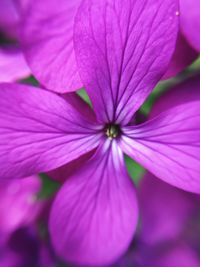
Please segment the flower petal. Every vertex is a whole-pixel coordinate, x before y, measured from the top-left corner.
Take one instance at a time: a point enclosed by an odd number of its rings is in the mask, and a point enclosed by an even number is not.
[[[200,100],[200,75],[199,75],[192,77],[183,82],[182,82],[175,86],[171,88],[160,96],[153,106],[153,108],[150,114],[150,118],[152,118],[158,115],[162,112],[167,110],[173,107],[175,107],[182,104],[196,100]]]
[[[88,266],[93,265],[97,266],[111,263],[122,254],[123,254],[130,244],[133,235],[137,224],[137,218],[138,212],[135,191],[131,181],[127,175],[124,164],[122,152],[114,140],[111,144],[109,140],[99,148],[91,160],[81,169],[69,179],[66,182],[59,193],[53,205],[50,220],[50,231],[54,247],[59,255],[67,261]]]
[[[34,228],[19,228],[12,234],[8,240],[4,245],[0,247],[1,251],[0,258],[0,266],[3,267],[28,267],[26,266],[32,267],[39,266],[38,264],[39,248],[39,240],[36,232]]]
[[[139,199],[141,214],[142,225],[141,229],[140,238],[147,244],[151,246],[163,242],[172,241],[178,239],[185,229],[191,216],[195,206],[193,199],[197,196],[178,189],[158,179],[151,174],[147,173],[140,183],[139,190]]]
[[[62,183],[66,181],[69,177],[79,169],[81,168],[81,166],[85,164],[94,153],[94,151],[92,151],[88,153],[62,166],[47,173],[46,174],[53,179],[58,181]]]
[[[124,133],[121,144],[123,151],[136,160],[156,176],[173,185],[185,190],[197,193],[200,193],[200,143],[200,101],[193,101],[181,105],[170,109],[144,124],[130,127],[125,127],[122,130]]]
[[[18,32],[19,15],[17,11],[15,0],[1,0],[0,13],[0,31],[4,32],[6,34],[11,37],[16,37]]]
[[[24,179],[15,179],[11,181],[4,183],[0,183],[0,194],[1,198],[0,205],[0,233],[10,233],[16,230],[21,227],[27,226],[35,220],[39,214],[44,205],[42,201],[37,200],[37,195],[41,189],[41,182],[38,176],[31,176]]]
[[[165,74],[162,78],[164,81],[164,79],[168,79],[175,76],[182,71],[187,67],[194,61],[198,58],[198,54],[188,43],[184,37],[181,33],[179,33],[177,41],[176,48],[171,61],[168,68],[166,73]]]
[[[92,122],[96,123],[96,117],[94,112],[92,108],[80,97],[75,93],[68,93],[64,94],[59,95],[64,98],[68,102],[76,108],[76,110],[82,114],[85,117]]]
[[[149,259],[148,264],[150,261],[150,265],[149,267],[186,267],[190,266],[191,267],[199,267],[200,265],[200,261],[198,256],[193,249],[186,244],[182,243],[179,244],[175,246],[171,245],[169,249],[167,249],[161,253],[157,253],[153,258]]]
[[[28,86],[15,84],[0,84],[0,133],[1,137],[0,146],[0,177],[4,178],[21,177],[25,177],[35,173],[48,171],[58,167],[69,162],[94,149],[98,144],[102,134],[98,132],[99,126],[91,123],[77,111],[70,103],[56,95],[47,91]]]
[[[6,48],[0,48],[0,82],[11,82],[28,77],[30,74],[30,70],[25,60],[21,50],[19,48],[15,47],[8,47]]]
[[[27,60],[33,73],[40,82],[49,89],[58,92],[65,92],[77,90],[82,87],[82,83],[80,80],[76,64],[73,45],[73,33],[74,17],[81,1],[82,0],[65,1],[67,0],[60,0],[58,5],[58,0],[42,0],[44,1],[36,0],[31,3],[23,23],[23,27],[22,42]]]
[[[22,17],[23,12],[25,12],[28,7],[29,9],[29,5],[30,5],[32,0],[14,0],[17,1],[17,7],[19,11],[19,12],[21,15]]]
[[[126,0],[122,2],[121,0],[108,0],[104,1],[88,0],[84,0],[80,7],[75,20],[74,46],[80,75],[93,104],[99,120],[105,122],[113,122],[125,124],[130,121],[134,112],[139,108],[159,80],[165,73],[175,47],[177,32],[178,19],[176,15],[177,8],[177,1],[171,0]]]
[[[182,0],[184,1],[180,1],[180,8],[181,16],[180,14],[181,27],[182,31],[184,34],[189,43],[199,52],[200,52],[200,34],[199,36],[200,28],[200,19],[199,21],[200,13],[200,8],[199,1],[197,0]]]

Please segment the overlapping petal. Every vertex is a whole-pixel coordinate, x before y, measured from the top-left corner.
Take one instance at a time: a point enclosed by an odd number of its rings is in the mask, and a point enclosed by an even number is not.
[[[167,79],[171,78],[175,76],[182,71],[191,64],[198,57],[198,53],[189,45],[184,36],[180,33],[179,33],[175,50],[169,65],[167,71],[163,77],[162,79]]]
[[[18,32],[19,15],[16,6],[16,0],[1,0],[0,11],[0,31],[1,31],[8,35],[12,37],[16,37]]]
[[[58,181],[62,183],[66,181],[69,177],[84,165],[94,153],[94,151],[92,151],[80,157],[79,158],[72,161],[71,162],[64,165],[51,171],[46,174],[53,179]]]
[[[147,244],[151,246],[156,245],[162,242],[166,243],[168,241],[175,241],[180,238],[188,221],[192,214],[194,209],[193,196],[197,196],[183,191],[176,188],[158,179],[151,174],[147,173],[140,183],[139,190],[139,199],[141,214],[142,225],[141,228],[140,239]]]
[[[22,42],[27,59],[33,73],[41,83],[47,87],[47,88],[57,92],[65,92],[72,91],[82,88],[82,83],[79,77],[74,53],[73,40],[73,35],[74,17],[81,1],[82,0],[75,0],[71,1],[61,0],[59,2],[56,0],[42,0],[44,1],[36,0],[31,3],[25,16],[23,27]]]
[[[93,0],[84,0],[80,7],[75,20],[74,41],[75,51],[80,75],[90,97],[99,120],[105,122],[115,122],[125,124],[130,121],[133,114],[140,106],[159,80],[164,75],[175,47],[177,32],[178,19],[176,15],[178,8],[177,1],[171,0],[164,1],[160,0],[124,0],[126,1],[114,0],[99,1]]]
[[[200,266],[200,262],[197,253],[196,253],[186,244],[180,242],[180,243],[176,245],[172,245],[167,249],[165,249],[165,251],[159,253],[159,249],[152,258],[147,261],[150,262],[149,267],[179,267],[177,266],[183,267],[187,267],[189,266],[194,267],[198,267]],[[144,267],[148,265],[144,264]]]
[[[37,199],[37,196],[40,191],[42,186],[40,180],[38,176],[31,176],[24,179],[15,179],[4,184],[3,182],[0,186],[0,194],[1,198],[0,207],[0,233],[7,234],[11,233],[19,228],[26,226],[34,221],[43,207],[44,206],[42,201]]]
[[[95,155],[75,174],[69,179],[66,182],[59,193],[53,205],[50,220],[50,229],[53,245],[59,255],[67,261],[88,266],[100,266],[108,264],[117,259],[128,247],[130,243],[137,224],[137,205],[135,191],[131,181],[127,175],[124,164],[122,152],[115,141],[111,142],[109,140],[102,146],[100,146]]]
[[[159,97],[155,103],[152,110],[150,114],[150,118],[152,118],[164,111],[168,110],[169,109],[188,102],[196,100],[200,100],[200,75],[196,75],[186,80],[186,81],[182,82],[171,88]]]
[[[68,102],[75,107],[78,112],[79,112],[85,117],[92,122],[96,122],[96,116],[92,108],[80,97],[76,94],[74,93],[65,93],[67,94],[63,94],[59,95],[62,96]]]
[[[199,180],[200,174],[200,167],[199,163],[200,159],[200,109],[199,111],[200,100],[192,101],[167,110],[151,120],[138,126],[126,127],[122,129],[124,133],[121,144],[123,151],[132,157],[156,176],[173,185],[186,190],[197,193],[200,193],[200,184]]]
[[[91,123],[77,111],[72,105],[62,98],[52,93],[43,90],[28,86],[15,84],[0,84],[0,133],[1,137],[0,144],[0,162],[1,168],[0,173],[0,177],[4,178],[21,177],[25,177],[40,172],[51,170],[69,162],[94,149],[98,144],[101,134],[97,125]]]
[[[28,77],[30,74],[30,70],[25,60],[21,50],[19,48],[15,47],[7,47],[3,48],[0,48],[0,82],[14,82],[14,81]]]
[[[36,236],[36,232],[31,228],[20,228],[11,235],[9,239],[4,245],[0,246],[0,266],[3,267],[28,267],[26,266],[33,267],[46,267],[44,266],[40,266],[38,262],[39,250],[39,242]]]
[[[200,34],[199,36],[200,28],[200,19],[199,21],[200,13],[200,5],[198,0],[181,0],[180,3],[180,10],[181,14],[180,15],[181,27],[182,31],[190,44],[199,52],[200,52]]]

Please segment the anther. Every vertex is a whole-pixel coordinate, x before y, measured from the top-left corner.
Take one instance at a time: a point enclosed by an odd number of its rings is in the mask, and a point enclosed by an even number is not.
[[[106,126],[105,129],[106,136],[110,139],[113,139],[118,137],[120,133],[120,127],[118,125],[110,124]]]

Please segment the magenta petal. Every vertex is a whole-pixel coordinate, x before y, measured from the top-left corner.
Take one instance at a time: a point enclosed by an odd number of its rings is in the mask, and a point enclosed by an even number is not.
[[[165,74],[162,79],[168,79],[175,76],[180,72],[182,71],[187,67],[194,61],[197,59],[198,55],[198,54],[188,43],[184,37],[180,32],[177,41],[176,48],[171,61],[168,68],[166,73]]]
[[[129,245],[133,236],[137,223],[138,210],[134,187],[131,181],[127,175],[123,160],[122,152],[115,142],[111,143],[108,140],[96,153],[88,163],[66,182],[59,193],[53,205],[50,220],[50,231],[53,245],[59,255],[67,261],[87,266],[100,266],[108,264],[114,261],[125,252]]]
[[[41,182],[38,176],[32,176],[24,179],[15,179],[6,183],[0,184],[0,194],[1,198],[0,205],[0,233],[8,234],[18,229],[18,228],[26,226],[33,222],[37,217],[43,206],[43,202],[38,200],[37,201],[37,196],[41,189]]]
[[[67,94],[63,94],[59,95],[62,96],[68,102],[76,108],[76,110],[82,114],[85,117],[92,122],[96,122],[96,116],[92,108],[80,97],[75,93],[65,93]]]
[[[51,249],[45,244],[41,244],[40,249],[39,259],[40,263],[39,266],[35,266],[38,267],[58,267],[57,263],[56,265],[56,260],[54,258],[54,253],[52,253]]]
[[[27,8],[29,8],[30,3],[31,5],[32,0],[15,0],[17,3],[17,7],[22,17],[23,12],[25,12]]]
[[[196,195],[190,194],[174,187],[158,179],[149,173],[147,173],[140,183],[139,190],[139,196],[141,215],[142,225],[141,230],[140,237],[143,241],[150,246],[158,244],[160,242],[165,242],[175,240],[182,234],[188,222],[191,217],[194,207],[193,198],[195,199]]]
[[[183,243],[184,244],[179,244],[176,246],[170,246],[170,248],[163,253],[161,253],[152,259],[150,261],[150,265],[147,267],[200,267],[200,261],[198,255],[187,245]]]
[[[62,98],[52,93],[43,90],[28,86],[16,84],[0,84],[0,134],[1,138],[0,145],[0,178],[25,177],[35,173],[51,170],[69,162],[94,149],[98,144],[102,134],[98,132],[99,127],[91,123],[84,117],[70,104]]]
[[[200,52],[200,34],[199,36],[200,28],[200,4],[198,0],[184,0],[180,1],[180,8],[181,12],[180,16],[181,22],[181,27],[182,31],[190,44],[199,52]]]
[[[151,118],[156,116],[162,112],[173,107],[192,101],[196,100],[200,100],[200,75],[195,76],[197,77],[193,77],[171,88],[159,97],[159,98],[155,103],[151,112],[150,115]]]
[[[62,183],[66,181],[69,177],[79,169],[91,158],[94,153],[94,151],[92,151],[62,166],[47,173],[47,175],[53,179],[58,181]]]
[[[0,31],[1,31],[8,35],[12,37],[17,37],[19,19],[19,15],[17,11],[16,4],[16,0],[1,0],[0,3]]]
[[[28,67],[23,55],[21,49],[14,47],[9,47],[5,48],[0,48],[0,82],[11,82],[28,77],[30,75],[30,71],[29,67]]]
[[[134,112],[139,108],[159,80],[165,72],[175,47],[178,19],[176,15],[177,8],[177,1],[171,0],[123,0],[108,0],[104,1],[90,0],[83,1],[75,20],[75,49],[80,75],[93,104],[99,120],[105,122],[109,122],[113,121],[125,124],[130,121]]]
[[[32,71],[39,81],[49,89],[58,92],[65,92],[77,90],[82,87],[82,83],[80,80],[76,64],[73,45],[73,33],[74,17],[81,1],[81,0],[66,1],[66,0],[55,0],[42,0],[44,1],[37,0],[32,2],[32,4],[29,8],[23,25],[22,43],[25,50],[25,54]]]
[[[170,109],[144,124],[138,126],[124,127],[123,131],[125,135],[122,138],[121,144],[124,152],[132,157],[156,176],[173,185],[185,190],[197,193],[200,193],[200,125],[200,101],[192,101]]]

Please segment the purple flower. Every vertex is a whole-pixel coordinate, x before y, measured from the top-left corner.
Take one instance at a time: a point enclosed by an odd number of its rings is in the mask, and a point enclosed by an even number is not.
[[[181,29],[186,39],[189,43],[196,51],[200,52],[200,38],[198,32],[199,34],[200,26],[200,22],[199,18],[200,14],[200,8],[199,1],[197,0],[182,0],[181,2],[180,0],[181,24]]]
[[[175,51],[166,73],[165,74],[162,79],[164,80],[175,76],[182,71],[187,67],[193,63],[198,57],[198,52],[196,51],[190,46],[181,32],[179,32],[179,33],[176,46]]]
[[[34,235],[34,231],[24,228],[26,229],[20,228],[22,229],[18,229],[14,232],[12,234],[9,238],[5,243],[0,245],[0,266],[5,267],[25,267],[29,266],[32,267],[36,267],[37,260],[39,251],[38,250],[38,242]]]
[[[34,228],[32,227],[27,227],[25,228],[20,228],[13,232],[9,239],[5,243],[0,245],[0,266],[3,267],[56,267],[55,260],[51,253],[50,248],[40,240]]]
[[[16,6],[17,8],[17,0],[3,0],[1,1],[0,18],[0,31],[5,33],[8,36],[13,37],[15,38],[18,34],[19,15]]]
[[[88,92],[95,112],[96,118],[90,109],[83,104],[79,98],[72,94],[62,97],[48,91],[40,90],[24,85],[4,84],[0,85],[0,125],[1,141],[0,152],[1,176],[8,179],[16,175],[23,177],[40,172],[50,171],[68,163],[91,151],[95,154],[82,166],[77,167],[77,171],[67,180],[58,194],[52,208],[49,225],[53,244],[57,252],[63,259],[77,264],[100,265],[111,263],[128,248],[136,228],[138,212],[135,191],[126,171],[122,153],[128,154],[160,178],[178,187],[195,192],[200,192],[199,178],[199,100],[188,102],[168,110],[142,125],[130,125],[134,114],[138,110],[166,70],[175,47],[178,28],[177,2],[173,0],[146,0],[122,1],[115,0],[100,1],[88,0],[71,2],[63,0],[58,5],[57,0],[43,1],[36,0],[29,10],[24,26],[25,27],[22,39],[28,61],[40,82],[48,89],[60,92],[77,89],[83,84]]]
[[[0,194],[1,198],[0,207],[0,267],[46,267],[55,266],[53,263],[53,259],[50,255],[49,249],[46,243],[41,241],[36,230],[36,223],[44,223],[41,214],[43,215],[47,208],[46,201],[40,200],[38,199],[38,195],[41,190],[41,182],[38,176],[34,176],[23,179],[16,179],[8,181],[3,181],[0,187]]]
[[[166,79],[174,76],[178,73],[183,70],[193,62],[197,58],[200,51],[200,39],[199,35],[200,27],[200,23],[199,19],[200,13],[200,6],[198,0],[180,0],[180,11],[176,14],[180,16],[180,28],[178,37],[175,51],[167,71],[162,79]]]
[[[30,75],[30,70],[27,65],[20,47],[16,45],[6,44],[8,45],[1,45],[0,50],[0,82],[12,82],[20,79],[25,78]],[[0,17],[0,32],[7,36],[7,38],[13,39],[17,40],[19,32],[20,26],[21,7],[25,8],[25,0],[1,0]]]
[[[157,179],[148,172],[139,184],[139,204],[141,212],[141,225],[139,229],[138,234],[134,242],[134,247],[130,249],[128,253],[112,267],[130,267],[134,266],[141,267],[175,267],[179,266],[184,267],[200,267],[200,259],[198,255],[198,251],[200,244],[199,238],[200,228],[196,227],[199,223],[199,213],[200,209],[199,205],[200,197],[196,195],[179,190]]]
[[[8,46],[0,47],[0,82],[11,82],[24,78],[28,77],[30,73],[30,69],[29,69],[22,53],[21,49],[15,46],[9,46],[11,45]]]
[[[1,236],[5,236],[5,238],[11,233],[17,229],[21,227],[27,226],[36,220],[44,206],[44,201],[38,200],[37,197],[41,189],[41,182],[38,176],[31,176],[33,177],[28,177],[24,179],[17,179],[6,181],[0,185],[0,194],[1,198],[0,207],[0,230]]]

